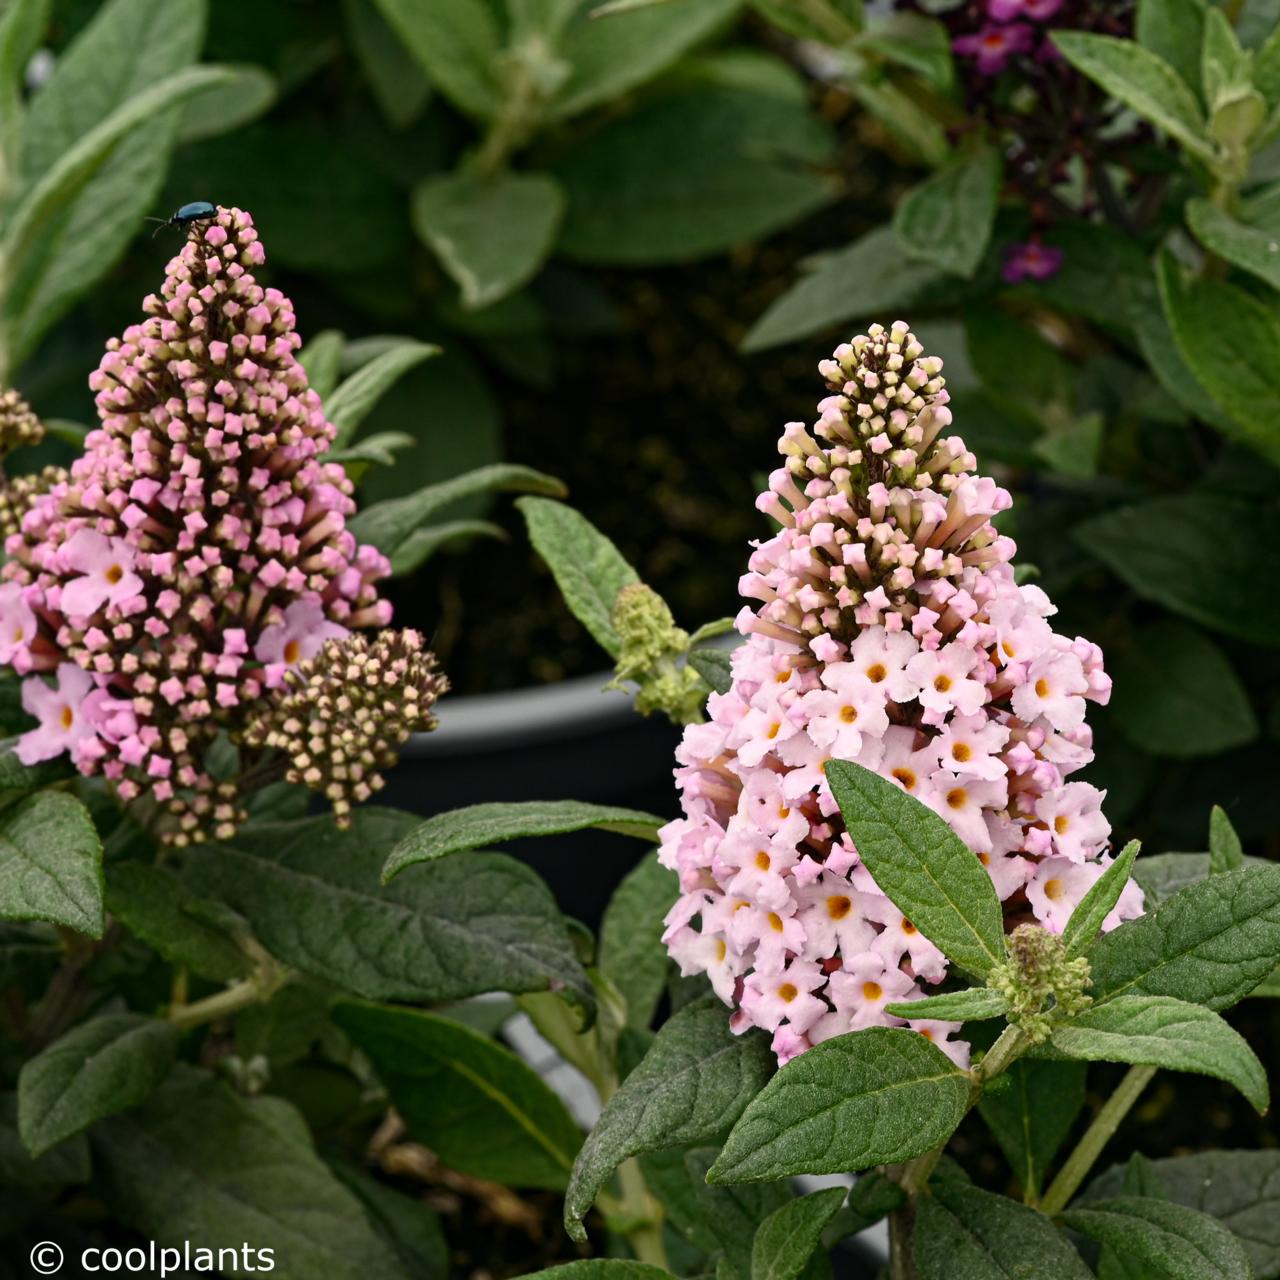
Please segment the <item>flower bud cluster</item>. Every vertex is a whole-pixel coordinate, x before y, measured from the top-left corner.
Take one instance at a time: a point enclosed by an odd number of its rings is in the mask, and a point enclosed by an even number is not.
[[[1008,959],[994,967],[988,979],[988,986],[1004,997],[1009,1009],[1008,1020],[1020,1027],[1033,1045],[1042,1043],[1049,1037],[1054,1020],[1073,1017],[1084,1011],[1093,1002],[1086,992],[1091,980],[1089,961],[1083,956],[1069,959],[1061,937],[1035,924],[1022,924],[1013,930],[1008,939]]]
[[[20,394],[11,388],[0,392],[0,458],[4,457],[17,448],[35,446],[43,440],[45,433],[44,425]]]
[[[27,675],[23,702],[41,723],[21,738],[18,753],[28,763],[68,751],[82,773],[103,773],[126,801],[147,794],[170,813],[176,842],[199,840],[213,826],[223,835],[238,819],[235,803],[211,775],[204,757],[220,731],[237,732],[279,690],[288,669],[353,628],[386,624],[391,612],[374,585],[390,571],[384,555],[355,541],[344,525],[355,508],[343,467],[324,459],[335,435],[296,355],[301,344],[290,302],[277,289],[260,286],[253,273],[265,257],[249,214],[222,208],[215,219],[196,227],[168,268],[162,291],[144,300],[145,319],[111,342],[91,381],[100,421],[70,471],[22,517],[20,531],[8,537],[0,598],[0,661]]]
[[[357,634],[327,641],[315,655],[287,671],[281,696],[258,712],[245,730],[245,744],[280,750],[288,760],[286,779],[320,793],[330,802],[340,827],[349,827],[352,805],[365,802],[386,784],[381,771],[397,762],[398,750],[413,733],[432,730],[437,722],[431,708],[449,688],[447,678],[437,670],[437,660],[416,630],[382,631],[371,639]]]
[[[901,323],[872,327],[819,366],[830,390],[812,427],[790,423],[778,444],[784,460],[758,504],[781,528],[753,551],[741,591],[758,604],[738,615],[746,639],[733,656],[731,689],[708,700],[709,723],[689,725],[676,755],[684,815],[663,830],[661,859],[679,873],[682,895],[668,917],[666,943],[686,974],[706,971],[740,1031],[753,1024],[774,1033],[774,1048],[783,1061],[827,1037],[872,1025],[902,1025],[884,1006],[917,998],[947,975],[947,960],[876,886],[845,829],[823,771],[830,758],[852,760],[878,772],[939,813],[986,866],[1010,920],[1030,916],[1055,933],[1110,861],[1101,791],[1069,777],[1093,758],[1085,703],[1106,701],[1111,687],[1096,644],[1056,634],[1047,620],[1055,610],[1043,590],[1014,581],[1012,540],[997,533],[991,519],[1010,505],[1008,492],[975,472],[975,458],[954,434],[941,366]],[[968,1059],[954,1024],[906,1020],[962,1063]],[[1141,892],[1131,883],[1103,927],[1141,912]]]
[[[688,634],[677,626],[666,602],[644,583],[632,583],[618,591],[611,613],[611,621],[620,643],[613,681],[606,687],[622,689],[628,681],[636,686],[635,708],[643,716],[656,711],[668,714],[678,725],[699,719],[707,688],[696,670],[683,661],[691,643]]]

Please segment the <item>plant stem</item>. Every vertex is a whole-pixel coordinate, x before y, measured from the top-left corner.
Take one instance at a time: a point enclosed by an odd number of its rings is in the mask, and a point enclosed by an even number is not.
[[[1004,1072],[1026,1047],[1026,1038],[1022,1030],[1013,1025],[1007,1025],[977,1067],[974,1073],[979,1094],[982,1085]]]
[[[656,1202],[649,1191],[638,1162],[633,1157],[623,1162],[617,1172],[622,1194],[620,1207],[623,1215],[634,1220],[636,1225],[629,1227],[626,1234],[638,1261],[667,1270],[668,1265],[663,1237],[663,1216]]]
[[[1040,1202],[1039,1210],[1051,1216],[1061,1212],[1074,1195],[1123,1119],[1156,1072],[1156,1068],[1149,1066],[1133,1066],[1101,1109],[1079,1143],[1069,1156]]]
[[[168,1020],[184,1030],[209,1023],[237,1012],[242,1009],[269,999],[292,979],[293,971],[283,968],[269,970],[234,983],[221,992],[190,1004],[175,1005],[169,1009]]]

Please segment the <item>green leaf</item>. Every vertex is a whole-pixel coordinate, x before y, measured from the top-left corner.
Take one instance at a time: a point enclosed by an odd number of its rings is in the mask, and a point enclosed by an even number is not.
[[[1143,46],[1130,40],[1084,32],[1056,31],[1052,37],[1055,45],[1070,64],[1113,96],[1164,131],[1202,161],[1212,162],[1214,151],[1206,136],[1204,115],[1194,93],[1167,62]]]
[[[711,1251],[719,1251],[722,1255],[716,1267],[718,1280],[750,1280],[754,1237],[759,1227],[770,1214],[790,1203],[794,1195],[786,1182],[771,1182],[753,1185],[721,1186],[708,1183],[707,1174],[717,1154],[715,1147],[702,1147],[685,1153],[683,1162],[692,1190],[695,1211],[712,1237]],[[641,1166],[646,1169],[653,1167],[651,1161]],[[807,1271],[808,1280],[815,1280]]]
[[[16,1125],[17,1101],[15,1093],[0,1093],[0,1196],[0,1232],[7,1237],[38,1211],[44,1202],[52,1199],[67,1187],[86,1183],[91,1175],[88,1142],[83,1135],[77,1135],[34,1161],[21,1142]]]
[[[909,1159],[947,1140],[968,1107],[969,1077],[924,1036],[902,1028],[874,1027],[826,1040],[787,1064],[752,1102],[731,1132],[708,1177],[715,1182],[758,1181],[809,1173],[847,1172]]]
[[[879,1171],[872,1170],[858,1176],[844,1206],[835,1216],[823,1234],[823,1243],[829,1248],[851,1235],[855,1235],[882,1220],[905,1202],[905,1194],[898,1185]]]
[[[39,1157],[59,1143],[100,1120],[141,1102],[169,1074],[181,1035],[174,1024],[128,1013],[100,1016],[75,1027],[24,1064],[18,1080],[18,1124],[23,1143],[34,1157]]]
[[[429,82],[465,113],[486,121],[497,113],[504,98],[497,74],[501,40],[494,8],[483,0],[445,0],[425,5],[416,0],[376,0],[383,16],[421,66]]]
[[[910,258],[929,262],[949,273],[972,278],[982,261],[991,235],[1003,172],[1003,159],[996,149],[986,148],[944,168],[907,194],[899,203],[892,224],[899,243]]]
[[[448,274],[460,286],[464,306],[475,309],[486,307],[522,287],[537,273],[550,253],[566,206],[565,194],[557,181],[546,173],[506,173],[488,179],[467,172],[426,177],[414,190],[411,208],[414,227],[421,240],[437,255]]]
[[[1270,1151],[1216,1151],[1149,1162],[1149,1167],[1165,1197],[1174,1203],[1210,1216],[1232,1231],[1244,1248],[1259,1280],[1268,1280],[1280,1273],[1280,1152]],[[1090,1201],[1119,1193],[1122,1189],[1122,1169],[1111,1169],[1096,1180],[1075,1207],[1085,1208]]]
[[[962,1022],[1000,1017],[1007,1012],[1008,1006],[1004,997],[997,992],[986,988],[972,988],[910,1001],[887,1004],[884,1009],[892,1015],[909,1019],[927,1019]]]
[[[1066,1210],[1061,1218],[1068,1227],[1151,1265],[1173,1280],[1251,1280],[1253,1275],[1247,1254],[1229,1229],[1210,1216],[1158,1199],[1130,1195]]]
[[[1238,220],[1204,199],[1196,197],[1188,202],[1186,212],[1188,225],[1205,247],[1234,265],[1266,282],[1274,289],[1280,289],[1280,235],[1273,229],[1255,227]]]
[[[871,877],[916,928],[958,965],[981,978],[1006,954],[1001,908],[989,875],[974,853],[954,833],[946,822],[899,786],[850,761],[831,760],[825,772],[848,831]]]
[[[1014,1062],[1000,1078],[1008,1082],[1005,1088],[984,1090],[977,1108],[1005,1155],[1015,1178],[1025,1193],[1038,1197],[1048,1169],[1084,1105],[1087,1070],[1085,1063],[1024,1058]]]
[[[1194,88],[1200,84],[1200,55],[1205,9],[1204,0],[1138,0],[1136,15],[1135,34],[1140,44],[1170,65],[1187,85]]]
[[[190,891],[174,873],[165,868],[134,861],[111,864],[106,873],[106,908],[115,919],[173,964],[213,981],[228,982],[247,975],[251,967],[248,957],[235,940],[230,924],[210,910],[222,904],[206,902]],[[247,925],[240,925],[247,934]]]
[[[124,102],[62,153],[55,163],[29,187],[8,220],[3,233],[5,261],[13,265],[26,263],[45,233],[113,153],[119,144],[143,125],[173,110],[202,91],[230,82],[234,74],[224,68],[194,66],[154,82]]]
[[[371,543],[388,555],[394,555],[407,538],[437,512],[464,498],[477,494],[506,491],[542,493],[562,497],[566,490],[560,481],[525,466],[514,464],[496,464],[483,467],[426,487],[411,495],[382,501],[364,509],[348,522],[347,528],[359,541]]]
[[[101,937],[104,927],[102,846],[87,808],[68,793],[47,791],[33,794],[0,814],[0,918],[45,920],[66,926],[93,938]]]
[[[563,504],[538,498],[521,498],[516,503],[527,524],[531,543],[549,567],[569,608],[605,651],[616,658],[621,646],[611,620],[614,603],[620,590],[639,581],[638,576],[610,540],[574,509]]]
[[[1089,1280],[1091,1274],[1077,1253],[1044,1215],[1004,1197],[966,1185],[948,1182],[936,1185],[918,1202],[914,1252],[921,1280]]]
[[[728,692],[732,685],[731,652],[722,649],[706,647],[691,650],[688,655],[688,663],[714,692],[723,694]]]
[[[430,84],[415,60],[381,15],[373,0],[343,0],[343,18],[350,46],[359,64],[366,82],[387,121],[396,129],[407,129],[419,116],[430,97]]]
[[[743,352],[755,352],[804,338],[842,323],[950,299],[939,291],[947,278],[934,265],[908,260],[891,227],[885,226],[873,230],[846,247],[817,257],[802,265],[805,274],[761,315],[742,341]]]
[[[312,336],[296,354],[307,375],[311,387],[326,403],[338,384],[341,371],[343,354],[346,343],[344,334],[338,330],[326,329]]]
[[[334,1019],[372,1060],[411,1136],[435,1151],[450,1168],[512,1186],[563,1189],[583,1139],[561,1100],[532,1069],[506,1049],[455,1021],[422,1011],[343,1002],[334,1008]]]
[[[36,790],[75,775],[69,760],[65,755],[30,766],[22,764],[16,755],[17,736],[0,740],[0,798],[7,799]]]
[[[343,832],[327,816],[241,830],[234,845],[208,845],[191,864],[189,878],[198,888],[225,898],[245,915],[264,946],[286,964],[366,998],[376,1000],[451,1000],[496,989],[518,993],[558,989],[579,1006],[590,1010],[594,997],[548,889],[532,871],[507,856],[487,853],[425,866],[391,886],[379,889],[379,871],[388,847],[420,823],[416,816],[368,806],[355,812],[351,829]]]
[[[1091,964],[1094,1000],[1100,1001],[1127,994],[1165,995],[1194,1001],[1213,1010],[1224,1010],[1248,994],[1280,964],[1280,866],[1267,866],[1222,873],[1182,889],[1146,915],[1127,922],[1099,938],[1086,953]]]
[[[179,144],[184,145],[219,136],[248,125],[263,115],[277,100],[277,88],[275,78],[255,63],[238,63],[225,66],[233,78],[226,83],[206,90],[189,100],[181,113],[177,138]]]
[[[1199,1005],[1165,996],[1126,995],[1106,1000],[1054,1029],[1051,1039],[1053,1047],[1072,1057],[1089,1061],[1108,1061],[1147,1065],[1208,1075],[1227,1081],[1240,1090],[1261,1114],[1268,1108],[1269,1092],[1265,1069],[1244,1039],[1217,1014]]]
[[[352,442],[359,426],[384,393],[407,372],[425,360],[440,354],[440,348],[434,344],[405,341],[397,343],[368,362],[343,382],[325,398],[325,413],[337,430],[332,448],[337,451]]]
[[[1139,595],[1213,629],[1270,648],[1280,643],[1280,559],[1262,550],[1280,544],[1280,512],[1270,504],[1216,494],[1189,492],[1150,500],[1096,516],[1075,528],[1075,539]]]
[[[14,336],[12,358],[15,367],[29,355],[49,326],[114,265],[139,230],[162,185],[183,112],[164,108],[120,139],[99,170],[59,209],[46,234],[10,266],[14,275],[4,300],[4,313]],[[136,94],[190,65],[198,57],[206,21],[205,0],[113,0],[105,4],[59,57],[48,80],[31,101],[22,130],[22,175],[29,184],[51,171],[65,153]]]
[[[1113,706],[1117,724],[1128,739],[1151,755],[1187,759],[1219,754],[1255,740],[1260,730],[1246,691],[1224,652],[1198,629],[1176,620],[1165,620],[1139,631],[1111,672],[1114,682]]]
[[[1146,909],[1149,913],[1157,905],[1188,885],[1206,879],[1209,874],[1209,855],[1204,853],[1183,853],[1173,852],[1143,857],[1135,866],[1133,876],[1146,896]]]
[[[833,161],[835,150],[831,132],[806,103],[724,87],[696,86],[658,98],[586,137],[561,157],[555,169],[568,194],[569,206],[559,244],[560,252],[582,261],[637,266],[689,261],[758,239],[796,221],[833,199],[837,188],[823,169]]]
[[[384,884],[408,866],[515,839],[567,833],[596,828],[655,842],[664,819],[639,811],[570,800],[538,802],[488,802],[438,814],[417,826],[394,845],[384,867],[382,877]]]
[[[357,464],[367,464],[391,467],[397,464],[397,452],[418,445],[415,437],[403,432],[378,432],[364,437],[351,446],[330,451],[326,456],[326,461],[343,463],[350,475],[360,475],[365,469]]]
[[[565,1226],[574,1240],[586,1241],[582,1220],[597,1193],[618,1166],[631,1156],[712,1140],[729,1128],[769,1078],[775,1062],[766,1036],[753,1031],[739,1036],[730,1031],[727,1011],[719,1001],[709,996],[681,1009],[660,1029],[649,1050],[607,1104],[579,1154],[565,1200]]]
[[[1223,281],[1186,279],[1171,255],[1163,254],[1158,261],[1157,270],[1164,311],[1181,357],[1214,402],[1222,407],[1234,428],[1232,433],[1272,462],[1280,462],[1280,313],[1272,300],[1264,301]],[[1239,339],[1231,344],[1203,342],[1203,334],[1227,323]]]
[[[1250,85],[1250,60],[1241,47],[1230,20],[1222,10],[1215,6],[1208,9],[1205,15],[1201,56],[1201,84],[1203,97],[1212,118],[1216,108]]]
[[[1217,804],[1211,809],[1209,832],[1209,874],[1240,870],[1244,864],[1244,856],[1241,841],[1225,811]]]
[[[670,1280],[670,1273],[661,1267],[624,1259],[599,1258],[581,1260],[548,1268],[532,1274],[527,1280]]]
[[[1273,110],[1280,105],[1280,26],[1276,26],[1256,54],[1254,67],[1253,82],[1258,91],[1262,93],[1269,107]]]
[[[640,1031],[649,1027],[665,987],[669,961],[662,937],[665,916],[679,894],[678,878],[658,861],[656,852],[649,853],[628,873],[611,897],[600,926],[597,965],[627,1001],[627,1026]]]
[[[193,1261],[198,1247],[215,1250],[229,1241],[249,1243],[257,1253],[258,1270],[266,1270],[264,1252],[270,1250],[276,1280],[365,1280],[402,1275],[395,1255],[374,1233],[357,1198],[337,1181],[315,1151],[301,1115],[279,1097],[243,1098],[206,1074],[181,1065],[140,1107],[100,1123],[92,1133],[95,1173],[102,1175],[103,1196],[113,1221],[130,1227],[164,1247],[181,1249],[190,1240]]]
[[[587,0],[578,6],[559,43],[559,52],[571,69],[565,82],[553,98],[548,113],[558,120],[615,99],[661,72],[693,46],[726,24],[741,5],[741,0],[686,0],[604,21],[591,17],[596,0]]]
[[[1140,848],[1140,841],[1134,840],[1128,843],[1103,874],[1091,887],[1075,908],[1062,933],[1062,941],[1069,959],[1081,955],[1097,937],[1103,922],[1114,907],[1129,879],[1132,867]]]
[[[455,543],[467,544],[478,538],[506,541],[509,537],[504,529],[488,521],[480,520],[457,520],[443,522],[415,530],[400,544],[390,558],[392,577],[411,575],[445,548]]]
[[[413,1280],[446,1280],[449,1269],[449,1247],[437,1214],[422,1200],[392,1189],[356,1167],[330,1157],[326,1162],[337,1180],[358,1198],[371,1224],[385,1242],[395,1251],[402,1263],[402,1271]]]
[[[752,1248],[750,1280],[797,1280],[820,1242],[822,1233],[847,1196],[846,1187],[840,1186],[822,1190],[791,1200],[765,1218],[756,1232]]]
[[[852,43],[851,47],[859,52],[869,52],[913,71],[944,93],[948,93],[954,85],[955,73],[949,34],[944,24],[918,14],[899,12],[873,18],[861,38]]]

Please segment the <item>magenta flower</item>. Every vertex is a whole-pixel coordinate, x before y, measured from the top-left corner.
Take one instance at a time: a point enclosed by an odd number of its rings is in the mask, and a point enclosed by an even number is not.
[[[1044,22],[1053,17],[1062,6],[1062,0],[988,0],[987,13],[992,20],[1002,23],[1012,22],[1021,19],[1027,19]]]
[[[737,617],[746,640],[733,655],[731,690],[708,700],[709,723],[689,725],[676,755],[684,816],[662,830],[660,860],[679,873],[682,895],[666,919],[665,942],[684,974],[706,973],[738,1032],[754,1025],[770,1031],[781,1062],[832,1036],[871,1025],[913,1026],[962,1065],[969,1057],[956,1025],[886,1014],[886,1005],[918,998],[948,974],[946,958],[880,890],[859,859],[824,776],[828,759],[851,759],[881,774],[936,811],[986,866],[1007,914],[1056,931],[1109,863],[1102,791],[1068,777],[1093,759],[1085,704],[1108,700],[1110,687],[1097,646],[1055,633],[1048,620],[1055,610],[1043,590],[1017,584],[1009,562],[1016,548],[990,522],[1012,500],[994,481],[975,474],[975,459],[954,435],[940,360],[928,358],[905,324],[874,326],[819,365],[830,391],[812,428],[790,423],[778,444],[784,461],[756,503],[780,528],[753,551],[740,590],[753,603]],[[1142,892],[1130,885],[1104,927],[1141,912]]]
[[[1064,257],[1064,250],[1044,245],[1035,240],[1024,243],[1011,245],[1006,250],[1002,273],[1003,279],[1010,284],[1018,283],[1024,280],[1046,280],[1053,277],[1060,270]]]
[[[1011,57],[1030,52],[1034,44],[1034,33],[1032,28],[1022,23],[1014,22],[1007,25],[987,25],[977,33],[957,37],[953,42],[953,49],[958,55],[975,57],[978,72],[987,75],[998,75],[1005,69]]]
[[[391,607],[378,599],[375,583],[390,571],[385,558],[372,547],[359,547],[344,525],[355,508],[342,466],[324,460],[335,432],[295,355],[300,342],[290,301],[252,275],[265,256],[248,213],[223,208],[214,222],[196,229],[170,264],[161,292],[144,300],[145,319],[111,342],[92,380],[101,425],[86,438],[84,455],[22,518],[21,531],[9,537],[0,606],[0,658],[20,671],[59,672],[56,689],[34,676],[23,689],[42,724],[23,738],[25,756],[43,758],[69,746],[82,773],[102,772],[126,802],[147,792],[171,814],[167,837],[178,843],[231,834],[242,815],[235,782],[216,783],[206,767],[205,754],[220,731],[238,737],[248,719],[271,702],[283,670],[330,638],[389,621]]]

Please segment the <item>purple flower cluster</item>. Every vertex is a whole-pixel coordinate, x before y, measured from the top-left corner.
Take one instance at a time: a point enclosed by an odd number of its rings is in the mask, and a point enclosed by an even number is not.
[[[1056,634],[1047,620],[1055,610],[1043,590],[1014,581],[1012,540],[997,533],[991,519],[1011,504],[1008,492],[975,472],[975,460],[959,437],[946,434],[951,418],[940,362],[900,322],[888,330],[875,325],[818,366],[830,391],[812,428],[790,423],[778,444],[785,460],[756,504],[779,524],[778,534],[756,546],[740,590],[757,605],[741,612],[731,689],[708,700],[709,722],[688,727],[676,758],[685,816],[663,828],[660,857],[679,873],[682,895],[667,919],[665,941],[685,973],[706,972],[739,1031],[753,1025],[769,1030],[783,1062],[824,1038],[873,1024],[902,1025],[884,1006],[917,998],[947,974],[947,960],[878,889],[845,830],[823,771],[830,758],[852,760],[878,772],[939,813],[986,866],[1011,921],[1031,917],[1055,933],[1110,862],[1102,791],[1069,777],[1093,759],[1085,703],[1107,701],[1111,688],[1096,644]],[[959,1025],[909,1021],[962,1063],[968,1046],[951,1040]],[[1131,883],[1104,928],[1141,912],[1142,893]]]
[[[234,733],[281,688],[287,670],[353,628],[385,625],[391,612],[374,585],[390,571],[383,554],[356,543],[344,523],[355,507],[343,467],[324,459],[335,435],[296,355],[301,342],[289,300],[253,277],[265,256],[249,214],[226,208],[194,233],[168,267],[162,291],[144,300],[145,319],[111,342],[91,381],[101,422],[67,477],[38,500],[9,540],[0,596],[0,661],[27,675],[22,700],[40,724],[21,738],[17,753],[29,763],[68,751],[80,771],[105,775],[126,802],[147,793],[174,814],[178,842],[231,832],[239,818],[233,786],[214,783],[204,756],[221,729]]]
[[[953,50],[962,56],[972,57],[979,72],[988,76],[998,75],[1005,70],[1012,57],[1032,54],[1041,58],[1055,57],[1052,45],[1043,39],[1043,31],[1034,24],[1049,22],[1062,6],[1063,0],[986,0],[986,20],[978,31],[956,37],[953,41]]]

